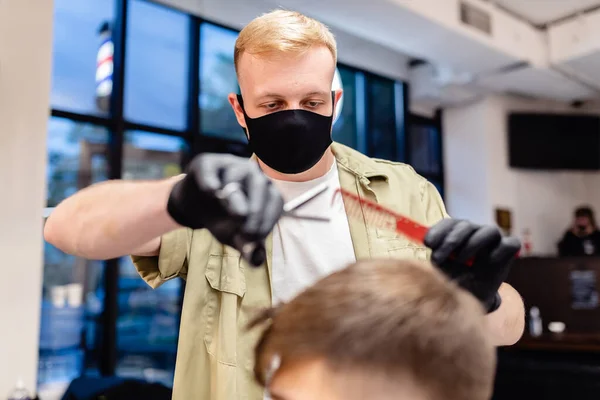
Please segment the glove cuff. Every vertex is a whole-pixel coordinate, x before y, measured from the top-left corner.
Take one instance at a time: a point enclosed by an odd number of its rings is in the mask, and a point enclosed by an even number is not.
[[[198,226],[197,221],[191,221],[185,210],[193,210],[198,204],[198,197],[200,197],[198,192],[187,176],[174,185],[167,203],[167,211],[173,220],[180,225],[194,229],[199,229],[203,226]]]
[[[496,292],[493,298],[491,303],[488,307],[487,314],[491,313],[497,310],[500,306],[502,302],[502,300],[500,294],[497,292]]]

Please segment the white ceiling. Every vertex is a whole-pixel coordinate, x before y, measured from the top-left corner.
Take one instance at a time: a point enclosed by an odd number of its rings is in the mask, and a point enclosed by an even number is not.
[[[274,5],[305,12],[329,25],[399,52],[434,63],[447,66],[458,71],[476,74],[498,69],[522,61],[497,49],[492,48],[476,40],[468,38],[462,33],[452,30],[396,4],[393,0],[370,0],[367,12],[364,2],[343,0],[267,0]]]
[[[525,68],[502,74],[499,74],[483,78],[477,83],[483,86],[494,90],[525,94],[531,96],[552,99],[567,102],[595,97],[596,93],[588,88],[573,81],[553,70],[549,69]]]
[[[600,0],[491,0],[527,20],[537,25],[543,25],[574,14],[580,11],[592,8],[596,6],[600,6]]]
[[[594,82],[600,75],[595,72],[598,59],[579,61],[586,69],[584,73],[566,75],[547,66],[529,65],[520,53],[508,51],[501,46],[490,46],[487,42],[464,30],[452,28],[452,18],[443,23],[438,22],[439,15],[433,18],[421,11],[408,6],[413,0],[369,0],[368,13],[363,2],[342,0],[264,0],[268,3],[307,13],[340,30],[410,56],[428,61],[432,66],[447,68],[458,73],[465,73],[474,77],[474,81],[465,83],[458,79],[445,79],[437,73],[421,76],[420,85],[412,79],[414,100],[437,101],[441,104],[451,104],[469,101],[491,92],[515,92],[539,98],[546,98],[564,101],[585,100],[598,97],[599,93],[573,79],[576,74],[580,81],[581,75],[585,75],[587,82]],[[571,15],[577,11],[600,5],[600,0],[486,0],[490,2],[496,2],[536,24],[542,24]],[[524,41],[515,40],[510,34],[502,36],[503,43],[512,43],[516,45],[544,45],[544,41],[531,40],[536,35],[529,35],[528,31],[539,32],[520,22],[510,25],[510,16],[500,12],[506,20],[498,20],[518,37],[523,32]],[[562,67],[577,71],[583,70],[580,65],[563,65]],[[523,63],[521,68],[505,69]]]
[[[600,93],[600,52],[594,52],[584,56],[570,60],[564,63],[556,65],[557,69],[559,69],[578,78],[580,81],[585,82],[592,87],[596,88]]]

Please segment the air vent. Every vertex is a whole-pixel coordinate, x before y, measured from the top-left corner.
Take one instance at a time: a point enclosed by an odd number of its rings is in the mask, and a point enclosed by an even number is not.
[[[461,22],[478,30],[488,35],[491,35],[492,31],[491,22],[491,16],[489,13],[482,9],[465,2],[460,2],[460,14]]]

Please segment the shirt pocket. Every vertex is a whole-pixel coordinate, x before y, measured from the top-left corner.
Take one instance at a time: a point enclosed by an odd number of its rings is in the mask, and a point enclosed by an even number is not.
[[[404,237],[404,235],[396,232],[396,231],[392,229],[388,229],[376,228],[376,230],[377,238],[391,240],[402,240]]]
[[[411,259],[423,261],[429,261],[430,253],[429,249],[423,246],[413,245],[402,245],[404,246],[392,247],[388,249],[388,254],[390,258],[399,259]]]
[[[246,292],[246,284],[243,265],[240,261],[240,255],[210,255],[205,274],[207,280],[210,287],[206,294],[205,319],[205,329],[204,340],[207,351],[217,362],[232,366],[237,366],[238,319],[240,310],[240,303]]]

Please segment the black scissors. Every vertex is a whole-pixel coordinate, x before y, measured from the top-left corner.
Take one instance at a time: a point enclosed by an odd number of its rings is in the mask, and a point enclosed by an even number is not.
[[[322,222],[327,222],[331,219],[328,217],[314,216],[298,214],[296,211],[316,198],[326,192],[329,187],[328,181],[318,185],[286,203],[283,207],[282,219],[283,217]],[[234,237],[233,244],[239,250],[243,257],[253,265],[260,264],[259,260],[265,260],[265,249],[263,245],[259,245],[259,243],[246,241],[240,235]],[[227,184],[216,193],[216,197],[223,200],[227,200],[231,194],[241,189],[239,182],[232,182]]]

